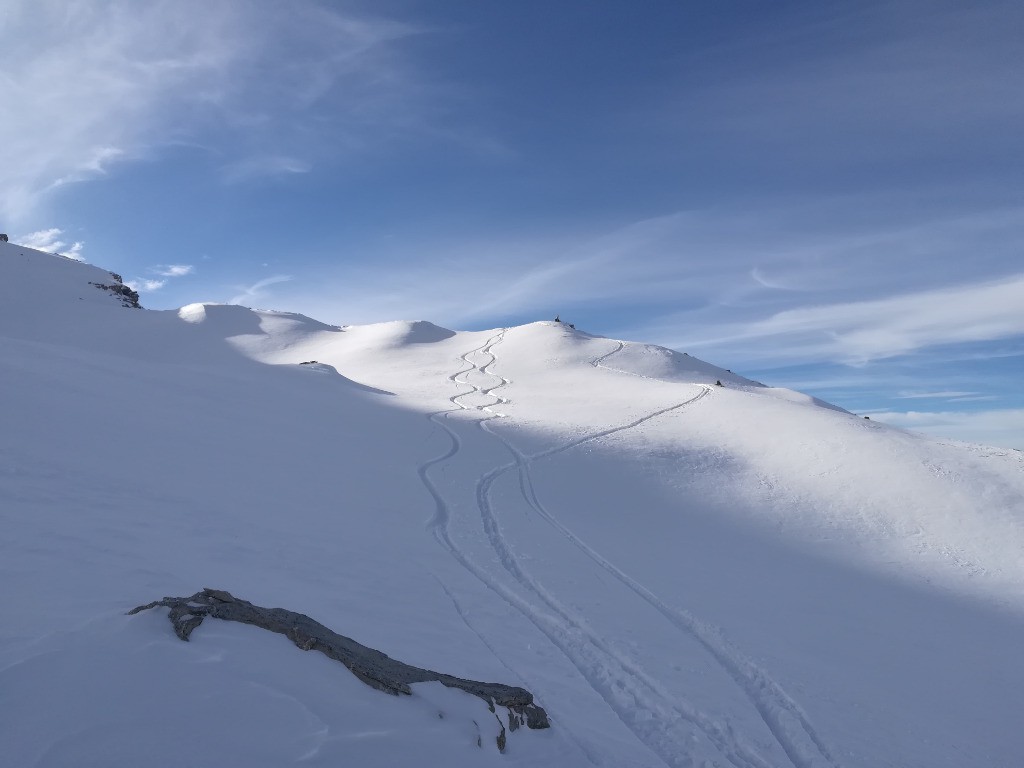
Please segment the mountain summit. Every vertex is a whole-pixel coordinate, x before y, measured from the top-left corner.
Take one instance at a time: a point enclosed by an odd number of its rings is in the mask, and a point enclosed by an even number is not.
[[[76,261],[0,242],[0,596],[0,764],[13,766],[374,765],[941,767],[1018,765],[1024,750],[1018,722],[1024,695],[1024,454],[936,440],[871,422],[797,392],[765,386],[671,349],[595,336],[554,321],[463,333],[420,321],[337,327],[295,314],[202,303],[167,312],[141,309],[116,275]],[[210,618],[181,643],[158,606],[200,611],[181,597],[204,589],[212,604],[228,593],[315,619],[318,626],[437,678],[411,683],[408,696],[389,697],[326,656],[250,625]],[[514,728],[514,711],[438,681],[455,677],[492,690],[528,690],[551,719],[548,729]],[[159,609],[125,615],[144,603]]]

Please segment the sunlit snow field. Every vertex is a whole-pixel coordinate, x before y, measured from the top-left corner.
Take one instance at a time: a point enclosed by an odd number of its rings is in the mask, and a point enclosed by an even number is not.
[[[89,282],[114,282],[104,270],[0,242],[0,766],[412,765],[785,766],[1017,766],[1024,762],[1024,453],[938,441],[871,422],[791,391],[763,386],[676,351],[597,337],[548,320],[513,328],[457,333],[420,321],[336,328],[296,315],[209,304],[159,312],[125,307]],[[495,715],[478,699],[431,682],[398,699],[366,687],[339,664],[253,627],[207,620],[187,644],[176,639],[162,609],[125,616],[137,604],[209,586],[266,606],[285,606],[405,662],[468,678],[524,686],[551,715],[551,730],[516,730],[499,754]]]

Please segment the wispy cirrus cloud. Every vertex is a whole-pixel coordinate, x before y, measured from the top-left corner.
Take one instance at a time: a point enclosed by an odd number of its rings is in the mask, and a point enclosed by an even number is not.
[[[961,399],[976,396],[980,393],[967,391],[939,391],[937,392],[901,392],[894,396],[899,399]]]
[[[294,305],[321,318],[351,323],[374,322],[397,318],[430,319],[455,326],[478,322],[481,318],[547,316],[561,308],[612,299],[651,298],[653,290],[660,297],[682,287],[681,278],[651,271],[630,282],[623,277],[644,255],[656,255],[679,225],[682,215],[673,214],[629,223],[618,228],[602,229],[568,235],[557,234],[530,239],[517,237],[484,239],[424,246],[395,244],[393,253],[370,256],[319,277],[316,285],[304,284],[301,293],[292,293]]]
[[[999,280],[934,290],[898,294],[882,299],[789,309],[738,328],[732,334],[692,341],[692,346],[733,347],[740,345],[750,347],[770,339],[774,344],[765,353],[779,356],[781,349],[810,359],[835,360],[856,364],[910,353],[919,349],[948,344],[996,340],[1024,335],[1024,274],[1015,274]]]
[[[249,305],[252,301],[265,297],[267,293],[266,289],[273,285],[291,281],[294,278],[290,275],[276,275],[261,280],[249,286],[241,286],[236,289],[241,291],[226,302],[229,304],[245,304]]]
[[[271,155],[246,158],[230,164],[224,168],[224,179],[231,184],[260,178],[285,176],[308,173],[312,170],[313,165],[309,161],[296,158],[278,155]]]
[[[194,265],[173,264],[169,265],[159,265],[148,270],[164,279],[136,277],[124,283],[135,291],[150,293],[158,291],[166,286],[169,279],[186,276],[194,273]]]
[[[319,275],[316,288],[306,281],[294,300],[337,321],[364,322],[409,315],[448,324],[474,323],[485,317],[527,320],[559,311],[600,318],[604,325],[593,330],[685,349],[713,349],[720,358],[748,362],[766,359],[860,362],[961,340],[1008,338],[1021,332],[1021,313],[1016,310],[1024,275],[1016,274],[1017,244],[1024,235],[1024,211],[1017,209],[982,210],[957,216],[923,214],[911,221],[888,213],[890,200],[872,196],[838,196],[832,200],[798,201],[757,211],[718,209],[683,211],[609,227],[597,225],[527,237],[502,235],[450,243],[424,243],[411,234],[358,262]],[[615,313],[631,306],[643,306],[642,321],[620,322]]]
[[[871,419],[932,435],[1024,450],[1024,409],[997,409],[984,411],[904,412],[887,411],[871,413]]]
[[[8,109],[0,126],[0,215],[17,221],[28,217],[47,190],[107,173],[115,164],[152,155],[164,146],[201,140],[239,180],[264,171],[293,172],[308,165],[326,142],[333,151],[377,140],[383,124],[410,124],[409,114],[428,101],[417,97],[412,75],[394,48],[397,41],[415,32],[410,26],[304,0],[282,6],[246,0],[229,3],[209,3],[196,0],[145,3],[101,2],[71,6],[58,0],[9,0],[0,14],[0,36],[4,41],[4,71],[0,78],[0,102]],[[304,121],[326,101],[353,119],[332,121],[329,134],[312,134]]]

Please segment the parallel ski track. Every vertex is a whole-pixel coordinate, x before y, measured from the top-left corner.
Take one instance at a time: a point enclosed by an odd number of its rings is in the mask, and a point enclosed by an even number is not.
[[[817,766],[837,766],[830,751],[819,736],[802,709],[770,676],[731,644],[714,625],[701,620],[688,611],[669,606],[648,588],[603,557],[547,510],[536,494],[530,472],[531,463],[547,454],[525,455],[502,436],[495,434],[517,458],[521,479],[521,487],[525,488],[527,502],[537,514],[590,559],[653,607],[674,625],[696,639],[745,692],[776,739],[796,768],[813,768]],[[625,348],[623,342],[616,342],[615,349],[592,361],[592,365],[614,372],[648,378],[642,375],[605,366],[602,362]],[[701,384],[705,391],[691,402],[711,392],[711,388]]]
[[[720,725],[685,701],[668,693],[633,661],[610,646],[582,620],[558,602],[548,590],[523,570],[501,533],[490,505],[489,489],[498,476],[520,466],[521,458],[491,470],[478,481],[477,498],[486,534],[503,567],[515,580],[519,588],[537,595],[550,611],[543,609],[481,567],[454,543],[449,532],[450,509],[430,476],[429,468],[456,455],[462,446],[458,435],[446,422],[448,415],[461,409],[485,411],[491,415],[476,424],[506,445],[506,441],[487,427],[486,422],[502,416],[491,409],[506,400],[492,392],[510,381],[485,370],[496,361],[491,348],[504,339],[505,330],[462,356],[465,367],[448,377],[456,385],[468,385],[471,389],[448,398],[455,407],[427,415],[430,419],[451,437],[450,449],[419,466],[419,476],[435,501],[435,511],[428,525],[436,540],[467,570],[518,610],[554,643],[626,726],[668,766],[687,766],[693,764],[683,744],[691,743],[696,732],[704,736],[731,764],[740,768],[770,768],[764,760],[740,741],[728,725]],[[705,397],[710,390],[705,388],[699,395],[683,403],[653,412],[628,424],[595,433],[527,457],[530,461],[563,452],[579,445],[633,427]],[[473,370],[501,379],[501,383],[485,389],[459,378]],[[467,406],[460,399],[475,393],[491,396],[496,402],[490,406]],[[492,359],[480,367],[468,358],[476,354],[486,354]],[[524,484],[524,496],[529,504],[531,493]]]
[[[508,665],[485,635],[473,625],[467,613],[452,591],[438,578],[438,583],[452,603],[457,614],[463,623],[480,641],[513,677],[519,677],[519,672]],[[602,765],[604,761],[591,748],[572,733],[566,730],[566,735],[571,740],[591,764],[597,766]]]
[[[548,456],[598,436],[593,436],[541,453],[530,455],[522,453],[510,442],[483,424],[483,428],[497,437],[516,458],[524,497],[531,508],[582,553],[653,607],[675,626],[697,640],[744,691],[777,741],[796,768],[812,768],[837,765],[802,709],[770,676],[725,639],[718,628],[697,618],[688,611],[669,606],[648,588],[624,572],[597,552],[548,511],[536,494],[529,468],[536,459]],[[607,366],[602,363],[623,349],[624,343],[616,340],[614,349],[590,362],[594,367],[642,378],[651,378]],[[700,395],[673,408],[678,408],[693,402],[712,392],[710,387],[701,384],[704,390]],[[500,473],[493,472],[484,489],[485,496]],[[496,361],[492,360],[480,371],[495,376],[486,369]],[[503,377],[502,382],[502,386],[509,381]]]

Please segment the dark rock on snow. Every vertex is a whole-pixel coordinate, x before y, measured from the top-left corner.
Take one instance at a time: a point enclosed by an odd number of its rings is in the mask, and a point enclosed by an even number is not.
[[[121,300],[122,306],[134,308],[142,308],[138,298],[140,298],[138,293],[120,282],[120,276],[113,273],[110,274],[118,281],[112,284],[106,284],[91,282],[89,283],[100,289],[108,291],[112,293]]]
[[[225,591],[206,588],[190,597],[168,597],[131,609],[129,615],[160,606],[170,608],[169,619],[178,638],[188,642],[191,633],[208,617],[249,624],[286,636],[302,650],[316,650],[343,664],[357,677],[369,686],[393,695],[412,694],[410,684],[437,681],[448,687],[460,689],[485,701],[492,713],[497,706],[505,707],[508,713],[509,730],[516,731],[521,724],[533,729],[550,728],[545,710],[533,702],[533,694],[523,688],[494,683],[473,681],[408,665],[333,631],[305,615],[279,608],[264,608],[234,597]],[[499,750],[504,751],[506,736],[503,724],[497,740]]]

